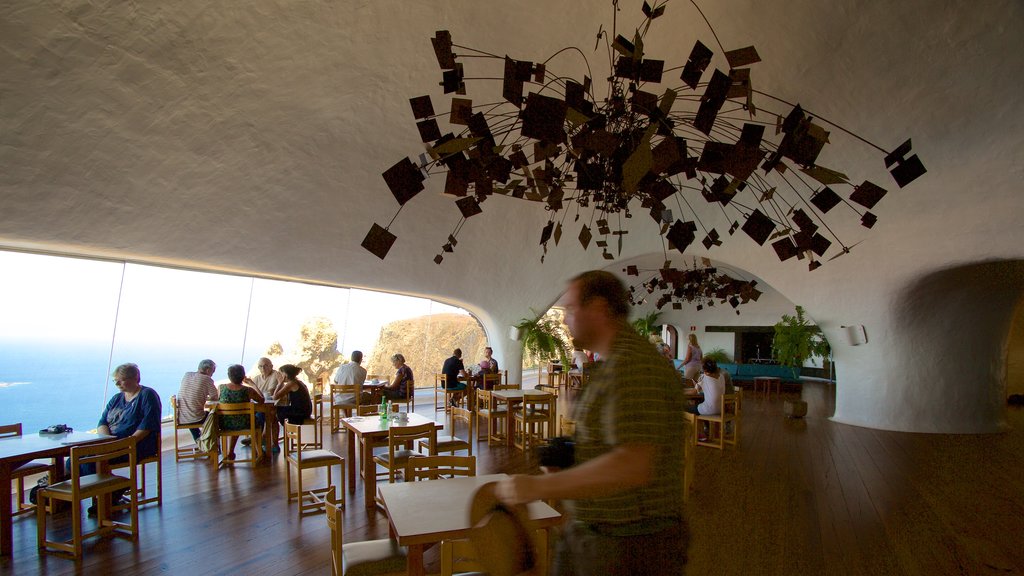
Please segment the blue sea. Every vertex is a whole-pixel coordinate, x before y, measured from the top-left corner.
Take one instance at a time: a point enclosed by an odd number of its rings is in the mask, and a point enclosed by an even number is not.
[[[239,347],[198,351],[172,347],[116,349],[108,371],[111,344],[54,342],[0,342],[0,403],[4,412],[0,424],[22,422],[24,432],[28,433],[55,424],[66,424],[77,430],[86,431],[94,428],[106,404],[117,389],[109,375],[113,368],[124,362],[133,362],[139,365],[142,376],[142,384],[155,389],[161,397],[164,417],[172,415],[168,397],[177,393],[183,373],[196,369],[198,362],[204,358],[212,358],[218,365],[214,380],[226,380],[226,367],[242,360]],[[263,350],[258,345],[246,350],[243,366],[251,373],[255,372],[255,364]]]

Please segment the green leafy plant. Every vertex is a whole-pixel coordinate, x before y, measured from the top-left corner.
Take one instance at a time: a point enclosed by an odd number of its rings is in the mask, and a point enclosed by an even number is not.
[[[632,324],[637,331],[641,336],[648,337],[652,334],[660,332],[660,325],[658,321],[662,313],[655,311],[643,317],[634,320]]]
[[[713,359],[717,364],[728,363],[733,363],[733,358],[722,348],[716,348],[703,353],[703,359]]]
[[[773,344],[773,353],[775,358],[782,365],[791,367],[795,378],[798,374],[799,369],[807,359],[817,357],[826,358],[830,353],[830,348],[828,342],[822,335],[818,327],[806,320],[802,306],[796,306],[796,316],[784,315],[779,322],[774,325],[775,333]]]
[[[564,366],[569,365],[569,345],[560,320],[549,312],[548,314],[540,315],[533,319],[523,318],[514,326],[519,330],[520,340],[523,346],[525,363],[532,364],[555,359],[559,359]]]

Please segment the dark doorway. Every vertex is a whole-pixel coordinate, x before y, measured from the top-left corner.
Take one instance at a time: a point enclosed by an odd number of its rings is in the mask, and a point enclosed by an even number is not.
[[[772,356],[772,343],[774,336],[774,329],[770,331],[745,331],[736,333],[736,349],[739,352],[736,359],[737,363],[773,363]]]

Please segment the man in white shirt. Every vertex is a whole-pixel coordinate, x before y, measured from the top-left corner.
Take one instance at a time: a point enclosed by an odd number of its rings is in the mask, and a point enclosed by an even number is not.
[[[357,394],[361,400],[360,404],[369,403],[372,399],[370,394],[363,392],[362,388],[367,375],[367,370],[360,365],[364,354],[357,350],[352,352],[350,357],[351,361],[338,368],[334,378],[335,385],[355,385],[355,394],[351,396],[343,397],[336,395],[334,401],[337,404],[355,404]]]
[[[204,407],[207,400],[218,400],[219,392],[212,377],[217,365],[210,359],[203,359],[198,365],[197,372],[186,372],[181,381],[178,393],[176,397],[178,402],[177,413],[179,422],[183,424],[201,423],[205,421],[207,414]],[[200,429],[193,428],[189,430],[195,440],[199,439]]]

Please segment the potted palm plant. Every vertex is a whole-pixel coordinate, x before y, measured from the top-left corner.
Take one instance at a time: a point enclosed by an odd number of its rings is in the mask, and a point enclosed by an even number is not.
[[[829,344],[823,336],[817,326],[806,320],[802,306],[796,306],[796,314],[792,316],[784,314],[779,322],[774,325],[775,333],[773,344],[773,351],[775,359],[783,366],[788,366],[792,369],[794,378],[798,377],[800,368],[806,360],[816,357],[827,358],[830,352]]]
[[[656,311],[633,321],[633,326],[641,336],[649,337],[660,332],[660,324],[658,323],[661,313]]]
[[[524,363],[539,363],[547,361],[558,360],[565,366],[569,365],[568,354],[569,347],[560,320],[550,313],[532,318],[524,318],[515,324],[523,349]]]

